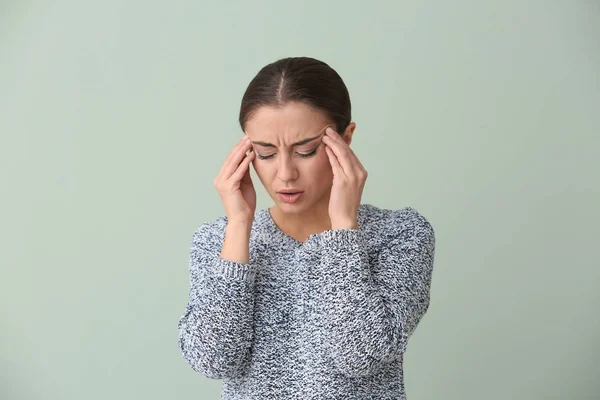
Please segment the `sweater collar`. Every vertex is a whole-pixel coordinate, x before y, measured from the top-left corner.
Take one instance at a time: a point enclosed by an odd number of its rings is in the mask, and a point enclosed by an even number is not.
[[[272,217],[268,208],[260,210],[259,217],[260,221],[270,234],[269,236],[269,240],[276,240],[287,244],[294,247],[310,246],[319,242],[324,232],[326,231],[309,235],[306,240],[302,242],[292,237],[281,230]],[[360,204],[358,212],[358,225],[360,230],[363,223],[364,211],[367,204]]]

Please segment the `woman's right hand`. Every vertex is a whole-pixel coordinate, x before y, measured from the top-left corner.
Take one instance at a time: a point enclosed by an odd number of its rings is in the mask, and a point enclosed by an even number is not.
[[[255,157],[255,153],[252,150],[249,155],[245,155],[247,151],[253,149],[250,140],[246,135],[232,150],[227,157],[213,183],[219,194],[225,209],[228,221],[233,221],[251,224],[253,220],[256,207],[256,193],[251,179],[249,165]]]

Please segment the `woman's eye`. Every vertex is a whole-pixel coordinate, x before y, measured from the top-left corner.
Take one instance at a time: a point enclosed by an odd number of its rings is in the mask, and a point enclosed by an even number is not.
[[[316,152],[318,147],[316,148],[310,152],[308,153],[297,153],[299,156],[304,157],[309,157],[315,154]]]
[[[308,153],[302,153],[296,152],[297,155],[304,158],[307,157],[309,157],[315,154],[318,148],[318,147]],[[272,158],[275,154],[267,155],[268,156],[263,156],[257,153],[256,154],[257,158],[263,160]]]

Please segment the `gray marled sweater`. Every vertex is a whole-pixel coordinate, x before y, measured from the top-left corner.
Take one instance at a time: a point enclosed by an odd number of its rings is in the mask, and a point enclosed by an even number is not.
[[[179,344],[183,357],[194,370],[209,378],[224,380],[220,400],[318,399],[361,400],[405,399],[403,372],[403,357],[409,338],[428,308],[434,256],[435,239],[432,225],[411,206],[394,211],[361,203],[358,214],[358,230],[329,230],[309,236],[303,243],[280,231],[266,208],[256,212],[251,232],[249,264],[238,263],[219,258],[227,222],[226,216],[201,224],[193,234],[189,262],[190,284],[189,301],[179,321]]]

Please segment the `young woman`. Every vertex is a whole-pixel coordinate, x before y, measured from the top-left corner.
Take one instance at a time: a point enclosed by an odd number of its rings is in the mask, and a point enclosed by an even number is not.
[[[221,399],[405,399],[402,358],[409,338],[428,309],[436,238],[431,224],[411,206],[389,211],[360,201],[368,173],[350,146],[356,124],[351,121],[351,105],[348,90],[339,75],[323,61],[305,57],[281,59],[262,68],[249,85],[242,99],[239,120],[244,136],[227,157],[214,182],[225,209],[225,216],[201,224],[193,234],[189,261],[190,283],[189,301],[179,323],[179,345],[185,360],[198,372],[209,378],[225,380]],[[248,170],[251,164],[275,205],[256,211],[256,193]]]

